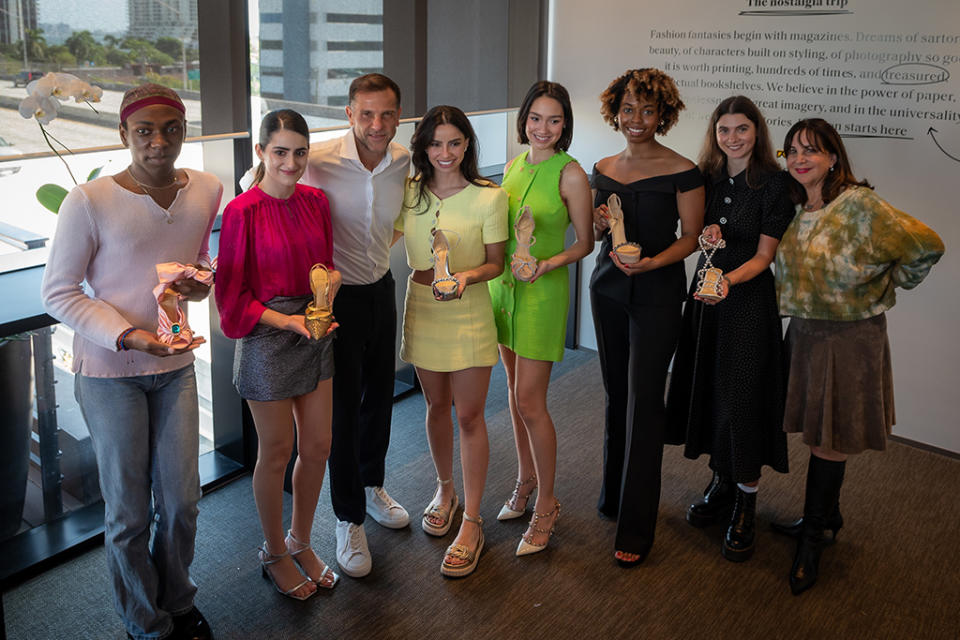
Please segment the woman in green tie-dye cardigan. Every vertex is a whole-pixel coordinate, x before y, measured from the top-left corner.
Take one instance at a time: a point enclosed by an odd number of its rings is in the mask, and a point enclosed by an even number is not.
[[[895,287],[912,288],[919,284],[944,252],[944,245],[935,231],[877,197],[868,182],[855,179],[839,134],[823,119],[807,119],[794,124],[784,141],[792,199],[798,206],[797,214],[781,240],[776,259],[776,278],[780,314],[791,318],[786,337],[790,365],[784,424],[786,432],[802,432],[810,453],[803,518],[791,524],[773,525],[775,530],[799,538],[789,580],[794,595],[814,585],[827,528],[835,535],[843,523],[838,502],[847,456],[869,449],[883,450],[895,418],[890,352],[884,312],[895,304]]]

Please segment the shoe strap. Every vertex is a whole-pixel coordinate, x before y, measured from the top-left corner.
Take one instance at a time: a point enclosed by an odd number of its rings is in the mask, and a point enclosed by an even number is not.
[[[295,537],[290,528],[287,534],[287,538],[289,541],[287,544],[288,553],[292,556],[297,555],[311,548],[309,541],[302,541]],[[292,545],[296,550],[291,550]]]
[[[463,519],[469,522],[475,523],[482,528],[484,522],[483,518],[479,515],[475,517],[471,516],[464,509],[463,515]]]
[[[268,551],[266,541],[264,541],[263,545],[258,548],[261,564],[265,566],[269,566],[278,562],[283,558],[290,555],[289,551],[285,551],[280,554],[273,554]]]

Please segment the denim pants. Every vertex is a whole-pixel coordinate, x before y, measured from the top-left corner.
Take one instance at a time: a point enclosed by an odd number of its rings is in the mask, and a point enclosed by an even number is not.
[[[137,639],[162,638],[173,632],[172,616],[191,610],[196,589],[188,570],[193,559],[200,488],[198,475],[199,415],[195,372],[192,364],[177,370],[160,374],[118,378],[75,377],[75,395],[88,427],[99,470],[99,481],[105,505],[105,553],[113,584],[114,602],[129,634]],[[151,547],[151,525],[156,523]]]

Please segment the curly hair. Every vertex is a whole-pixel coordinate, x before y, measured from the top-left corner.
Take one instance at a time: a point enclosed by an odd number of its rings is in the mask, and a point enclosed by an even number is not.
[[[604,120],[616,131],[620,129],[617,117],[624,96],[628,90],[638,96],[648,96],[656,102],[660,118],[657,133],[663,136],[677,123],[680,111],[686,108],[680,97],[678,88],[672,78],[661,70],[653,68],[630,69],[611,82],[605,91],[600,95],[601,111]]]

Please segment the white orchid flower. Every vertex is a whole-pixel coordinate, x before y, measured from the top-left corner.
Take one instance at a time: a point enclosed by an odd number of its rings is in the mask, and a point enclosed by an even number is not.
[[[19,106],[19,113],[24,118],[35,118],[41,124],[48,124],[57,117],[58,111],[60,104],[56,99],[49,95],[44,95],[37,93],[29,96],[22,101]]]
[[[77,103],[82,102],[100,102],[103,94],[103,89],[98,86],[94,86],[78,80],[78,83],[75,87],[76,91],[73,95]]]

